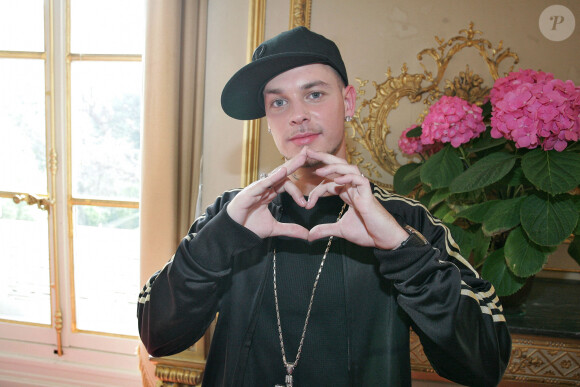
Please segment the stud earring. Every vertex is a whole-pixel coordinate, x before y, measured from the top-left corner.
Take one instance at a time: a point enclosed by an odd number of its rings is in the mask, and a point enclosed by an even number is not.
[[[267,130],[270,135],[271,133],[271,129],[268,125],[268,130]]]
[[[345,119],[346,122],[351,122],[352,120],[352,116],[346,116]]]

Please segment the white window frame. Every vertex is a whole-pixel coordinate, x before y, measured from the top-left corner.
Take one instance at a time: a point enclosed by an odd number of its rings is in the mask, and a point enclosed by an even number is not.
[[[68,79],[67,48],[69,0],[44,0],[45,16],[46,132],[49,198],[53,201],[48,216],[49,230],[52,325],[46,325],[10,322],[0,320],[0,385],[57,385],[66,386],[121,385],[125,386],[140,385],[141,378],[138,367],[137,347],[139,341],[137,337],[77,331],[74,327],[72,289],[72,268],[69,214],[72,205],[68,196],[69,191],[67,154],[70,144],[69,112],[70,102]]]

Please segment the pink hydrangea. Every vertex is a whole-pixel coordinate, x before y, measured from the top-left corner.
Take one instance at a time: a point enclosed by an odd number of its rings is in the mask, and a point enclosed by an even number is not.
[[[444,143],[449,143],[456,148],[479,136],[486,128],[483,122],[482,109],[475,105],[470,104],[466,101],[458,97],[443,96],[434,104],[430,108],[429,112],[425,118],[422,127],[421,141],[423,145],[432,144],[439,142]]]
[[[541,146],[545,150],[553,149],[560,151],[565,149],[569,141],[578,141],[580,134],[580,88],[576,87],[571,81],[564,81],[554,78],[553,74],[529,70],[520,70],[496,81],[490,94],[493,110],[491,135],[495,138],[503,137],[514,142],[516,147],[532,149]]]
[[[423,145],[421,142],[420,137],[407,137],[407,133],[414,128],[418,127],[418,125],[414,125],[404,130],[399,139],[398,144],[399,147],[403,153],[410,155],[423,152]]]

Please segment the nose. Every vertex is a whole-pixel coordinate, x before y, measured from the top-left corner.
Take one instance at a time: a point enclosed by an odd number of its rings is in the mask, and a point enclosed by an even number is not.
[[[296,103],[292,106],[294,107],[291,113],[290,118],[290,124],[293,125],[299,126],[304,123],[310,120],[310,115],[306,106],[302,103]]]

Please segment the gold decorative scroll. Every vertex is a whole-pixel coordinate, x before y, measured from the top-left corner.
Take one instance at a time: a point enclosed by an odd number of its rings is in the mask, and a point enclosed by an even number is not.
[[[483,85],[483,79],[468,68],[450,80],[443,81],[448,65],[455,55],[464,49],[471,48],[475,49],[486,64],[493,79],[499,78],[499,66],[506,58],[511,58],[513,62],[507,71],[511,71],[519,59],[516,53],[511,52],[509,48],[504,50],[501,40],[495,49],[489,40],[475,37],[483,33],[473,29],[474,25],[470,23],[469,28],[460,30],[459,35],[446,40],[435,37],[438,46],[424,49],[416,56],[424,72],[417,74],[409,74],[406,63],[402,65],[401,74],[392,76],[390,67],[387,71],[387,79],[379,84],[373,82],[377,94],[369,100],[365,99],[361,101],[355,113],[354,118],[349,124],[352,129],[352,139],[368,151],[374,163],[369,162],[355,147],[349,149],[349,159],[365,171],[367,176],[380,178],[381,174],[376,169],[375,164],[392,176],[400,165],[396,159],[396,152],[387,146],[387,137],[391,131],[388,121],[389,114],[398,107],[401,100],[406,98],[412,103],[422,102],[427,106],[418,121],[422,120],[429,106],[442,95],[459,96],[473,103],[480,103],[490,90]],[[436,66],[435,71],[430,71],[423,62],[424,56],[432,58]],[[357,98],[365,94],[364,88],[369,81],[357,79],[359,83]]]
[[[28,205],[36,205],[40,210],[49,211],[50,207],[53,203],[50,199],[46,197],[41,197],[36,195],[23,193],[21,194],[17,194],[13,196],[14,203],[18,204],[22,202],[26,203]]]
[[[304,26],[310,29],[311,4],[313,0],[291,0],[290,9],[290,16],[289,29],[291,29],[300,26]]]

